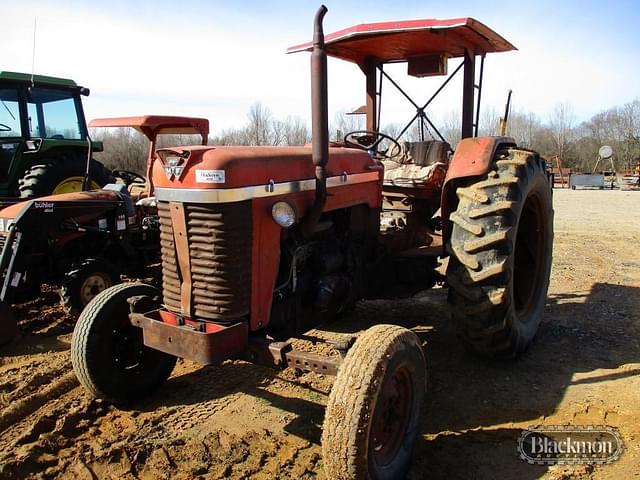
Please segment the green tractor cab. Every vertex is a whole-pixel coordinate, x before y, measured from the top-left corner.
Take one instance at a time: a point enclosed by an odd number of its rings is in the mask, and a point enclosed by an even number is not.
[[[101,142],[90,142],[80,96],[89,95],[89,90],[76,84],[73,80],[37,75],[0,71],[0,202],[4,204],[11,203],[17,198],[28,198],[46,195],[81,191],[90,147],[91,153],[102,151]],[[89,188],[98,188],[113,181],[113,175],[101,164],[91,158]]]

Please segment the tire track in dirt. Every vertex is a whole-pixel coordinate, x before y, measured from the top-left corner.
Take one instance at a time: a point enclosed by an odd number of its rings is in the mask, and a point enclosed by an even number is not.
[[[66,394],[50,395],[54,385],[68,385],[74,374],[70,371],[37,395],[37,408],[33,400],[24,399],[29,410],[19,409],[21,416],[12,416],[12,408],[3,412],[4,418],[14,418],[17,422],[0,435],[0,446],[5,453],[0,455],[0,478],[29,478],[41,471],[46,477],[115,478],[190,478],[205,474],[207,478],[317,478],[317,464],[320,460],[319,449],[308,441],[291,435],[279,435],[262,425],[270,426],[274,418],[270,416],[255,424],[258,414],[246,416],[241,412],[269,409],[242,390],[251,390],[257,384],[267,388],[274,384],[276,392],[289,384],[285,381],[275,379],[271,371],[240,362],[231,362],[216,368],[202,368],[187,362],[179,362],[175,375],[157,396],[128,410],[120,410],[102,402],[90,399],[81,388],[71,388]],[[221,423],[229,408],[234,421]],[[66,365],[70,368],[67,354]]]
[[[0,402],[0,409],[8,408],[9,404],[20,400],[44,388],[72,370],[68,352],[49,352],[33,357],[23,357],[12,363],[0,367]]]
[[[63,376],[53,381],[41,390],[35,392],[12,403],[0,413],[0,432],[4,431],[10,426],[22,420],[29,415],[37,410],[51,400],[71,390],[79,385],[77,378],[73,372],[68,372]]]

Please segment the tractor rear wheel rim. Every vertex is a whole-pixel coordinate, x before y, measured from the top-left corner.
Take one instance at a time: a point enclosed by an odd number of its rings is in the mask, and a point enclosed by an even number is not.
[[[525,321],[534,309],[539,298],[544,278],[545,262],[547,251],[546,239],[548,235],[545,209],[543,199],[537,192],[533,192],[526,199],[521,215],[516,236],[513,275],[513,280],[515,311],[517,316]]]
[[[52,192],[53,195],[78,192],[82,191],[82,186],[84,179],[82,176],[73,176],[65,179],[58,183],[55,187]],[[91,190],[100,189],[100,185],[98,185],[95,181],[91,181],[89,187]]]
[[[85,305],[98,294],[113,285],[109,277],[106,273],[98,272],[100,273],[95,273],[87,277],[82,283],[80,290],[80,295],[83,306]]]
[[[383,383],[379,398],[375,408],[372,424],[369,444],[376,464],[383,466],[389,465],[396,457],[406,437],[406,431],[410,421],[414,395],[411,371],[404,365],[394,371],[391,378],[386,379]]]

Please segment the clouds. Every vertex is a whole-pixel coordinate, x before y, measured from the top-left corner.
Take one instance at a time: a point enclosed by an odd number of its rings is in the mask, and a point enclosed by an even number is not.
[[[269,106],[276,116],[298,115],[309,119],[309,59],[307,54],[284,55],[286,47],[311,38],[311,21],[317,2],[250,2],[237,3],[184,1],[180,3],[165,1],[149,2],[71,3],[64,6],[47,1],[3,7],[3,41],[0,47],[1,69],[31,71],[33,17],[38,17],[36,72],[73,78],[93,91],[85,103],[88,117],[150,113],[207,116],[214,131],[243,124],[250,105],[257,101]],[[330,2],[325,31],[332,31],[356,23],[388,19],[474,16],[511,40],[521,51],[487,56],[483,104],[501,109],[508,89],[513,89],[515,106],[546,116],[559,101],[570,100],[579,118],[585,118],[611,105],[628,101],[638,95],[635,84],[640,72],[632,58],[635,41],[631,39],[635,12],[630,2],[618,1],[603,7],[594,2],[576,2],[569,7],[547,2],[526,5],[519,2],[460,2],[450,5],[401,0],[397,2],[367,2],[368,9],[358,2]],[[329,60],[330,111],[353,108],[364,103],[364,78],[356,66]],[[429,96],[438,83],[416,83],[401,74],[397,76],[419,99]],[[391,121],[412,113],[399,98],[387,97],[385,107]],[[433,106],[436,117],[460,105],[458,91],[453,90]]]

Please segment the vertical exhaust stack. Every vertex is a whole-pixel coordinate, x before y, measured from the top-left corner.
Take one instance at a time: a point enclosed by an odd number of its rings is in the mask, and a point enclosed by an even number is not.
[[[312,160],[315,167],[315,201],[308,213],[302,226],[303,234],[307,237],[311,236],[319,220],[326,202],[327,191],[326,186],[326,166],[328,159],[329,140],[328,129],[328,99],[327,76],[327,57],[325,49],[324,36],[322,23],[324,17],[328,10],[323,4],[316,13],[314,20],[313,48],[311,58],[312,135]]]

